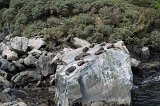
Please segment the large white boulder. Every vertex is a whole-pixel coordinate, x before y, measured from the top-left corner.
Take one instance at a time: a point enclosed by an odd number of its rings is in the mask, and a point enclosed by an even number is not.
[[[29,44],[27,45],[33,49],[34,48],[35,49],[39,49],[44,45],[46,44],[43,38],[31,38],[33,39],[29,39]]]
[[[94,106],[99,103],[103,105],[103,106],[109,104],[114,104],[113,103],[118,105],[123,104],[129,105],[131,101],[131,98],[130,91],[132,87],[132,81],[133,77],[131,69],[131,62],[130,57],[126,49],[124,44],[123,48],[117,47],[118,48],[113,48],[107,47],[110,45],[108,44],[104,46],[103,45],[104,51],[100,45],[97,45],[92,48],[88,48],[87,55],[83,55],[81,54],[87,54],[82,52],[83,47],[75,50],[67,49],[69,50],[64,50],[64,52],[61,56],[61,61],[65,62],[67,64],[62,65],[58,65],[56,74],[57,94],[58,101],[58,105],[65,106],[71,106],[73,103],[78,102],[82,102],[83,105],[87,103],[87,106]],[[82,56],[81,60],[78,60],[77,56]],[[100,48],[102,52],[96,53]],[[120,44],[116,44],[114,45],[118,45]]]
[[[10,44],[11,48],[17,52],[22,53],[27,51],[28,45],[28,38],[22,37],[15,37],[10,40]]]

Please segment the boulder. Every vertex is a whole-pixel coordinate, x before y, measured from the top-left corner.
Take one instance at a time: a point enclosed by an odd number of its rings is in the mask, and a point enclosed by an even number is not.
[[[6,44],[2,42],[1,44],[0,42],[0,52],[1,54],[4,50],[8,50],[9,48]]]
[[[0,76],[0,83],[1,83],[6,87],[10,87],[11,85],[11,83],[4,78],[5,77]]]
[[[87,41],[76,37],[72,39],[74,40],[72,42],[74,46],[78,48],[81,47],[89,46],[91,44]]]
[[[35,49],[31,50],[28,54],[32,54],[30,55],[37,57],[35,58],[39,58],[42,53],[42,51]]]
[[[150,55],[150,51],[148,47],[143,47],[141,50],[141,58],[145,60],[149,59]]]
[[[125,47],[125,45],[122,46],[122,48],[112,48],[108,49],[108,46],[103,46],[103,50],[100,45],[96,45],[92,48],[88,48],[90,49],[86,52],[90,54],[91,55],[87,55],[82,58],[82,60],[75,60],[75,57],[83,53],[81,48],[74,50],[69,49],[70,51],[66,50],[64,50],[68,52],[64,52],[61,56],[62,61],[63,61],[67,64],[63,65],[58,65],[57,67],[56,74],[56,78],[57,94],[58,102],[57,100],[58,105],[66,106],[70,106],[72,105],[76,102],[81,102],[83,106],[84,105],[90,106],[91,103],[94,102],[93,106],[99,106],[95,104],[101,103],[100,104],[104,103],[103,106],[109,104],[122,105],[120,104],[130,105],[131,99],[130,91],[132,88],[132,83],[133,77],[131,69],[131,64],[130,57],[128,51]],[[84,61],[83,65],[79,66],[76,64],[80,61]],[[94,54],[99,50],[99,54]]]
[[[14,64],[13,63],[9,63],[11,64],[8,64],[8,71],[11,73],[17,73],[18,72]]]
[[[27,55],[29,56],[24,59],[24,64],[28,66],[35,66],[35,62],[38,60],[33,56],[31,55]]]
[[[28,70],[18,73],[11,78],[12,81],[18,85],[23,86],[25,85],[30,86],[27,84],[32,82],[33,84],[36,80],[37,81],[41,80],[41,76],[40,73],[38,73],[37,69],[32,69]]]
[[[7,58],[7,60],[11,60],[11,61],[19,59],[18,58],[18,54],[15,52],[8,49],[7,49],[2,52],[2,56]]]
[[[10,40],[10,45],[12,49],[19,53],[23,53],[27,52],[28,44],[29,41],[28,38],[22,37],[15,37]]]
[[[8,66],[10,63],[8,60],[4,59],[0,59],[0,69],[3,70],[8,70]]]
[[[134,58],[131,58],[131,66],[136,67],[138,67],[140,64],[142,62]]]
[[[34,48],[35,49],[39,49],[46,44],[43,38],[31,38],[33,39],[29,39],[29,44],[27,45],[33,49]]]
[[[51,63],[51,59],[53,59],[49,56],[41,56],[37,62],[36,61],[36,66],[39,71],[40,71],[43,76],[47,76],[55,73],[56,67],[56,65]]]
[[[17,61],[12,61],[12,63],[16,66],[19,71],[22,71],[26,69],[26,68],[21,62]]]
[[[11,102],[7,102],[0,105],[2,106],[27,106],[27,104],[23,102],[13,101]]]

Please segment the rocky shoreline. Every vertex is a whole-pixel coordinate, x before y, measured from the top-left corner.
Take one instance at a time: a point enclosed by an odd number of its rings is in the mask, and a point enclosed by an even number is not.
[[[55,73],[57,72],[58,66],[65,66],[66,62],[62,61],[62,58],[59,58],[59,54],[63,55],[62,51],[68,50],[66,49],[62,49],[55,51],[49,52],[45,50],[46,44],[43,38],[39,37],[31,38],[30,39],[23,37],[13,37],[10,35],[5,37],[5,39],[0,44],[0,87],[0,105],[5,106],[42,106],[54,106],[56,105],[55,88],[55,80],[56,78]],[[140,49],[135,48],[129,49],[131,58],[131,63],[133,74],[138,75],[141,71],[145,78],[144,70],[159,69],[160,64],[158,61],[154,61],[150,59],[152,56],[150,51],[148,47],[144,47]],[[72,45],[72,47],[77,48],[84,48],[81,50],[85,53],[89,51],[87,47],[94,48],[95,55],[99,55],[103,54],[106,50],[99,48],[99,51],[95,51],[94,45],[84,40],[77,38],[73,38],[71,41],[70,38],[66,38],[64,43],[65,47],[70,47],[67,45]],[[124,52],[128,52],[127,48],[118,42],[113,44],[109,43],[102,43],[98,45],[101,47],[108,45],[107,50],[117,49],[123,50]],[[73,61],[78,61],[77,65],[80,67],[81,65],[86,64],[87,61],[80,61],[85,59],[81,59],[88,55],[80,55]],[[69,73],[65,75],[71,76],[68,74],[71,73],[74,71],[68,71]],[[149,62],[146,60],[151,60]],[[70,55],[73,56],[74,54]]]

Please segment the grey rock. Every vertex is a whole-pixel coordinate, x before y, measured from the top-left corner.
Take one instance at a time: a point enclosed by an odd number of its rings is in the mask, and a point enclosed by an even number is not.
[[[8,66],[10,63],[8,60],[4,59],[0,59],[0,69],[3,70],[8,70]]]
[[[24,64],[28,66],[35,66],[35,62],[38,60],[33,56],[31,55],[27,55],[29,56],[24,59]]]
[[[76,37],[72,39],[74,40],[72,41],[73,45],[77,47],[77,48],[82,47],[89,47],[90,45],[91,44],[87,41]]]
[[[5,93],[0,92],[0,100],[2,103],[11,101],[13,99],[7,94],[3,94]],[[1,106],[2,106],[2,105],[1,104]]]
[[[13,96],[18,99],[19,98],[23,99],[27,97],[27,93],[21,90],[18,90],[10,88],[7,88],[2,91],[4,94],[8,94],[13,97]]]
[[[10,63],[9,65],[8,63],[8,71],[12,73],[17,73],[17,70],[14,64]]]
[[[35,58],[39,58],[42,53],[42,51],[35,49],[31,50],[28,54],[32,54],[30,55],[37,57]]]
[[[7,58],[7,60],[12,60],[10,61],[14,60],[17,60],[18,58],[18,54],[15,52],[8,49],[7,49],[3,51],[2,54],[3,58],[5,55]]]
[[[21,58],[17,61],[22,64],[24,63],[24,58]]]
[[[0,33],[0,41],[3,41],[5,38],[5,34],[4,33]]]
[[[125,46],[126,45],[120,45],[124,43],[122,42],[114,44],[119,48],[114,48],[108,49],[107,45],[103,46],[103,47],[106,52],[103,53],[99,55],[94,55],[95,51],[99,50],[101,46],[97,45],[96,45],[92,48],[91,48],[86,52],[92,54],[83,58],[84,61],[88,61],[87,63],[82,65],[83,66],[77,66],[77,61],[73,60],[75,56],[80,54],[83,48],[78,49],[65,52],[62,54],[61,59],[66,62],[66,65],[59,65],[57,66],[56,75],[57,92],[56,92],[58,96],[57,98],[59,98],[57,103],[58,103],[63,106],[66,106],[71,105],[76,101],[81,99],[82,105],[87,104],[89,104],[93,102],[102,101],[106,103],[116,103],[116,105],[124,104],[129,105],[130,105],[131,99],[130,91],[132,88],[132,83],[133,77],[131,69],[131,62],[130,57],[128,51]],[[73,72],[68,75],[65,74],[65,71],[72,66],[76,66],[76,68]],[[94,103],[93,106],[95,106]]]
[[[141,50],[141,58],[145,60],[149,59],[150,55],[150,51],[148,47],[143,47]]]
[[[18,85],[22,85],[21,86],[25,84],[30,82],[31,81],[36,81],[41,80],[41,76],[40,73],[38,73],[37,69],[31,69],[29,70],[28,70],[18,73],[11,78],[12,81]]]
[[[29,44],[27,45],[33,49],[39,49],[44,45],[46,44],[43,38],[32,38],[34,39],[29,39]]]
[[[1,106],[27,106],[27,104],[23,102],[13,101],[11,102],[7,102],[2,104]]]
[[[40,71],[43,76],[47,76],[53,74],[55,72],[56,68],[56,64],[52,64],[51,61],[52,58],[49,56],[41,56],[37,62],[36,61],[36,66],[39,71]]]
[[[10,87],[11,85],[11,83],[4,78],[5,77],[0,76],[0,83],[1,83],[6,87]]]
[[[12,49],[19,53],[23,53],[27,52],[28,44],[29,41],[28,38],[22,37],[15,37],[10,40],[10,45]]]
[[[6,44],[2,42],[1,44],[0,42],[0,52],[1,54],[4,50],[8,50],[9,48]]]
[[[17,61],[12,61],[12,63],[16,66],[19,71],[22,71],[26,69],[26,68],[21,62]]]

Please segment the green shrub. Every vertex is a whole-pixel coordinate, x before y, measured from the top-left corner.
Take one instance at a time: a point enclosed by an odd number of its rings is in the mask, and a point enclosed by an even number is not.
[[[104,37],[108,37],[112,34],[113,30],[113,28],[111,26],[107,25],[100,25],[99,27],[98,25],[97,31],[100,33],[104,35]]]

